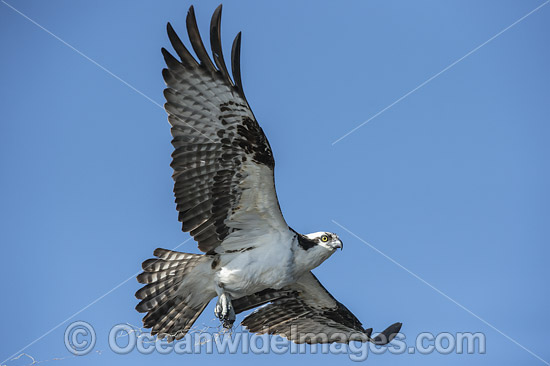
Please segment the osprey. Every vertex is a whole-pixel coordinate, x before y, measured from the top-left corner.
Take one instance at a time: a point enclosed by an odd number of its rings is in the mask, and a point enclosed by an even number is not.
[[[167,27],[168,36],[179,60],[162,48],[167,67],[162,73],[167,86],[164,92],[174,149],[172,162],[175,200],[184,232],[190,232],[204,255],[177,252],[159,248],[154,251],[155,258],[143,262],[143,272],[136,279],[145,285],[135,295],[141,301],[136,307],[137,311],[147,313],[143,320],[144,326],[160,339],[177,340],[184,336],[211,300],[217,296],[215,314],[226,328],[231,328],[238,313],[264,305],[243,320],[242,325],[251,332],[277,334],[297,343],[319,343],[360,341],[386,345],[399,331],[402,323],[395,323],[376,337],[371,338],[372,328],[365,329],[360,322],[347,308],[332,297],[311,272],[344,244],[335,233],[319,232],[303,235],[288,227],[280,210],[274,183],[274,160],[271,148],[244,95],[240,71],[241,32],[234,39],[231,55],[232,78],[228,71],[222,51],[220,32],[221,4],[213,14],[210,29],[210,39],[213,61],[209,56],[199,34],[193,7],[189,9],[186,20],[189,39],[198,61],[188,51],[169,23]]]

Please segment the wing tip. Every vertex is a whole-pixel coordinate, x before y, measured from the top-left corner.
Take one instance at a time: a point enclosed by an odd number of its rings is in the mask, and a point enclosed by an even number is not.
[[[371,339],[371,342],[377,345],[385,345],[391,342],[400,331],[402,326],[402,322],[396,322],[377,335],[374,339]]]
[[[194,9],[193,5],[191,5],[188,11],[186,19],[186,25],[188,34],[192,47],[200,62],[200,64],[213,73],[217,72],[217,71],[213,63],[204,46],[198,27]]]
[[[242,83],[241,70],[240,61],[241,45],[242,33],[243,32],[239,31],[236,36],[233,42],[231,53],[231,67],[235,86],[242,97],[246,100]]]
[[[223,9],[223,4],[220,3],[216,8],[214,11],[214,15],[217,14],[219,14],[219,17],[221,17],[222,7]]]
[[[218,69],[221,73],[230,86],[234,85],[228,72],[227,67],[225,63],[222,46],[221,37],[221,25],[222,5],[220,4],[215,10],[212,16],[210,24],[210,42],[213,59]]]
[[[214,11],[211,19],[210,28],[210,44],[212,53],[212,57],[208,54],[199,31],[194,7],[192,4],[188,9],[186,17],[186,24],[188,37],[192,47],[195,52],[196,58],[192,56],[175,31],[171,23],[167,21],[166,29],[170,42],[180,60],[176,59],[169,51],[162,50],[164,58],[174,66],[176,61],[181,65],[187,67],[195,67],[200,65],[206,68],[209,72],[214,73],[220,72],[225,80],[231,87],[235,88],[238,94],[246,101],[242,82],[240,66],[240,59],[242,32],[238,32],[233,42],[231,52],[231,76],[225,62],[221,42],[221,20],[223,4],[219,4]]]
[[[165,62],[169,69],[176,69],[181,66],[181,64],[166,48],[162,47],[161,48],[161,52],[165,61]]]

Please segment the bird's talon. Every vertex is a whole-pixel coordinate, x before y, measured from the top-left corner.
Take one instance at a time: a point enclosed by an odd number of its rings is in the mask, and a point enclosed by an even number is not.
[[[219,297],[214,311],[217,318],[221,321],[224,328],[229,329],[232,327],[236,318],[235,312],[232,305],[231,300],[229,295],[223,292]]]

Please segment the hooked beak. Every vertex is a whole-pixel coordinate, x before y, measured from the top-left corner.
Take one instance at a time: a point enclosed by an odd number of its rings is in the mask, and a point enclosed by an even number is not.
[[[335,249],[337,248],[341,248],[339,249],[343,250],[343,243],[339,238],[338,241],[335,245],[334,247]]]

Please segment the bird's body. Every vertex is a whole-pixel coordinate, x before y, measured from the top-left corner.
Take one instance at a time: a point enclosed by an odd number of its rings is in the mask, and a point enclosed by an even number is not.
[[[253,294],[268,288],[281,288],[295,282],[298,275],[292,254],[284,241],[279,241],[272,245],[261,248],[252,247],[248,250],[210,255],[205,255],[205,261],[195,270],[200,273],[201,281],[206,282],[200,288],[214,297],[220,294],[222,289],[233,298],[237,298]],[[181,286],[189,288],[198,288],[195,286]],[[272,241],[266,242],[271,245]]]
[[[183,337],[210,301],[218,296],[215,313],[225,327],[231,327],[238,313],[264,305],[241,323],[253,332],[280,334],[298,343],[348,342],[352,340],[369,341],[384,345],[400,330],[400,322],[391,326],[375,338],[371,338],[372,329],[364,329],[358,319],[346,308],[332,297],[311,272],[343,245],[336,234],[324,231],[303,235],[290,228],[284,219],[279,206],[274,183],[274,158],[268,141],[253,114],[243,92],[240,74],[240,32],[233,43],[231,62],[233,79],[229,74],[222,54],[220,36],[221,5],[212,16],[210,39],[214,63],[210,58],[200,37],[192,6],[187,17],[187,29],[191,43],[199,62],[192,56],[168,23],[168,34],[179,60],[163,49],[168,68],[164,69],[166,108],[172,128],[174,150],[172,163],[177,207],[184,231],[191,233],[204,255],[177,252],[164,249],[155,250],[156,257],[143,262],[144,272],[138,276],[138,281],[146,285],[135,294],[141,301],[135,309],[149,313],[143,318],[145,328],[152,328],[152,333],[171,340]]]
[[[271,235],[264,238],[259,238],[259,247],[250,247],[253,249],[220,255],[220,263],[215,276],[216,282],[234,298],[250,295],[268,288],[279,289],[295,282],[297,278],[303,271],[295,261],[292,250],[288,245],[289,241],[288,235],[282,233],[278,235]]]
[[[319,265],[333,254],[334,250],[322,248],[317,248],[319,255],[306,255],[305,250],[300,245],[298,234],[289,229],[287,233],[268,234],[258,238],[250,246],[235,252],[230,250],[214,256],[211,268],[215,270],[214,283],[235,298],[251,295],[269,288],[274,289],[280,289],[294,283],[303,275]]]

